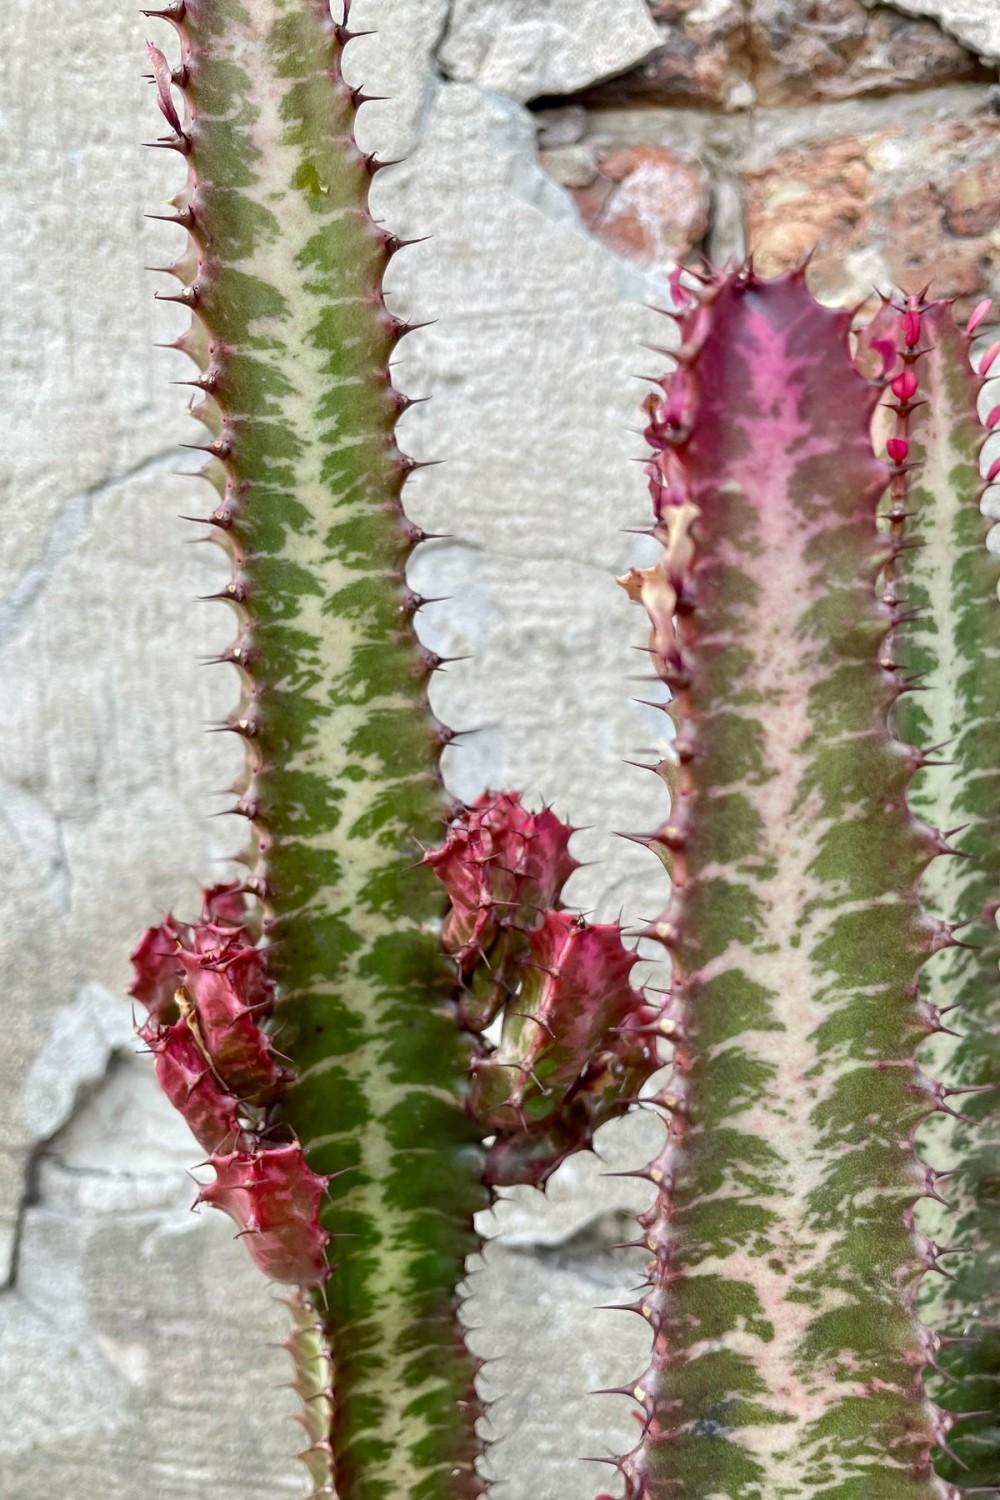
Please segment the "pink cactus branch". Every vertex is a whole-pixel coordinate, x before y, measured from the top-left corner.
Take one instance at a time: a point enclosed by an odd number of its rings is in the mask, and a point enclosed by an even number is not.
[[[950,923],[921,909],[918,885],[947,840],[908,810],[907,791],[922,759],[892,732],[894,709],[913,687],[899,661],[907,624],[893,581],[909,546],[904,489],[922,307],[907,303],[878,380],[859,377],[848,353],[848,318],[817,306],[800,274],[765,283],[747,269],[706,284],[680,321],[678,368],[649,403],[650,487],[663,561],[622,581],[650,615],[652,660],[673,695],[668,711],[675,728],[670,824],[649,840],[673,873],[670,907],[649,931],[669,948],[674,972],[670,1013],[677,1033],[663,1148],[645,1170],[656,1196],[640,1222],[651,1261],[641,1310],[653,1333],[652,1361],[633,1386],[643,1437],[620,1463],[632,1499],[822,1495],[825,1500],[937,1500],[956,1492],[932,1468],[954,1419],[926,1397],[922,1373],[934,1340],[915,1315],[917,1289],[944,1252],[914,1229],[919,1200],[938,1193],[939,1175],[913,1151],[917,1125],[952,1106],[948,1088],[925,1075],[919,1050],[941,1025],[915,998],[921,972],[932,956],[958,947]],[[895,408],[891,450],[882,462],[871,451],[870,424],[884,391]],[[878,512],[888,490],[886,527]]]

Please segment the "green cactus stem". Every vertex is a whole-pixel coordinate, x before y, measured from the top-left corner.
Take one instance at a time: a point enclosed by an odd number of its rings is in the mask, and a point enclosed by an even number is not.
[[[199,365],[197,415],[209,431],[205,474],[218,495],[207,521],[232,558],[232,579],[219,596],[236,608],[239,635],[222,658],[239,669],[243,697],[224,726],[244,740],[248,757],[232,811],[251,824],[246,879],[208,892],[198,923],[166,918],[136,948],[134,994],[149,1014],[142,1028],[162,1086],[208,1153],[213,1175],[198,1198],[231,1216],[257,1265],[275,1280],[296,1285],[290,1341],[313,1495],[348,1500],[473,1500],[484,1493],[475,1361],[463,1341],[458,1289],[477,1241],[472,1220],[503,1183],[543,1183],[570,1151],[589,1148],[598,1126],[629,1108],[656,1064],[663,1019],[628,983],[635,960],[616,925],[591,925],[558,907],[573,830],[548,811],[529,813],[516,794],[486,794],[471,807],[452,807],[442,792],[437,760],[451,734],[428,710],[427,681],[439,661],[416,640],[405,562],[422,535],[402,514],[401,489],[414,464],[395,445],[395,421],[407,403],[391,386],[387,359],[406,328],[385,309],[381,274],[400,245],[370,219],[367,190],[379,163],[357,150],[352,125],[363,96],[341,76],[348,26],[330,21],[324,0],[185,0],[165,12],[181,38],[180,69],[149,48],[159,107],[190,172],[172,220],[188,230],[188,250],[173,268],[192,326],[177,342]]]
[[[170,146],[187,159],[189,175],[173,219],[189,233],[174,300],[193,311],[191,328],[177,342],[199,365],[197,414],[208,429],[206,475],[217,491],[209,522],[233,559],[232,581],[221,592],[236,608],[240,631],[225,656],[242,674],[242,701],[224,726],[246,741],[248,767],[233,808],[252,825],[245,890],[261,901],[268,970],[278,994],[267,1049],[279,1049],[295,1072],[290,1088],[258,1091],[275,1139],[300,1143],[311,1173],[328,1180],[320,1218],[335,1271],[315,1303],[313,1364],[327,1359],[334,1374],[327,1433],[310,1410],[307,1462],[315,1493],[351,1500],[447,1500],[480,1495],[474,1361],[463,1346],[456,1291],[476,1241],[472,1215],[488,1203],[477,1127],[464,1110],[471,1044],[456,1024],[452,969],[436,937],[440,891],[429,870],[413,867],[449,815],[437,763],[450,734],[429,711],[426,688],[436,660],[416,639],[411,622],[422,602],[406,588],[405,562],[421,534],[404,516],[399,496],[414,463],[397,446],[393,429],[408,400],[393,389],[387,363],[406,326],[387,310],[381,289],[384,269],[400,246],[368,213],[368,191],[380,163],[358,150],[352,128],[363,94],[344,81],[340,62],[351,35],[320,0],[184,0],[160,13],[175,25],[182,52],[176,72],[152,49],[153,72]],[[227,1200],[246,1221],[240,1163],[226,1166]],[[197,958],[191,959],[198,984],[217,984]],[[277,1169],[265,1150],[253,1172]]]
[[[664,561],[622,581],[652,618],[651,661],[673,696],[672,805],[668,827],[647,838],[674,876],[669,908],[649,931],[667,946],[673,963],[674,1078],[660,1098],[668,1121],[663,1149],[645,1171],[657,1196],[640,1221],[652,1263],[640,1310],[654,1331],[652,1362],[629,1390],[642,1411],[642,1439],[620,1463],[630,1500],[937,1500],[959,1493],[931,1465],[953,1419],[927,1399],[922,1376],[934,1340],[915,1315],[917,1288],[942,1251],[914,1230],[914,1209],[939,1181],[913,1148],[917,1126],[948,1104],[948,1092],[925,1074],[917,1053],[942,1024],[917,998],[923,964],[958,943],[949,922],[923,911],[917,887],[930,863],[949,849],[945,836],[909,811],[906,793],[922,759],[894,731],[896,706],[915,685],[897,665],[907,629],[891,582],[908,542],[897,522],[882,530],[878,510],[898,466],[873,454],[872,413],[888,382],[864,380],[850,360],[848,316],[818,306],[800,273],[765,282],[746,269],[704,285],[682,318],[677,370],[649,402],[650,485]]]
[[[892,505],[908,513],[906,524],[914,543],[898,560],[893,592],[912,617],[905,630],[906,672],[919,677],[921,691],[904,699],[897,712],[897,730],[924,757],[909,795],[912,809],[945,831],[960,858],[934,860],[921,885],[923,904],[935,914],[958,924],[962,945],[943,954],[922,973],[922,993],[928,1016],[945,1016],[957,1039],[940,1038],[934,1071],[953,1088],[955,1111],[937,1119],[924,1149],[951,1173],[931,1228],[946,1242],[949,1279],[929,1278],[922,1289],[922,1315],[941,1342],[935,1358],[945,1377],[934,1380],[935,1397],[958,1419],[938,1460],[939,1471],[962,1486],[995,1486],[1000,1480],[1000,935],[995,918],[1000,899],[1000,558],[986,548],[991,522],[982,514],[979,458],[985,435],[977,408],[984,382],[970,361],[970,342],[989,306],[980,303],[967,330],[958,327],[949,304],[910,298],[905,308],[887,307],[876,323],[878,349],[893,390],[907,392],[907,402],[893,413],[885,444],[898,464]],[[987,374],[999,350],[994,345],[981,362]],[[998,407],[985,417],[988,431],[1000,420]]]

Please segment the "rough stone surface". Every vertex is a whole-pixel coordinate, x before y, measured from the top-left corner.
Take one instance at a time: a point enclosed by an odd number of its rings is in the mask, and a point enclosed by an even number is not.
[[[894,0],[897,9],[914,14],[934,18],[950,33],[986,60],[994,62],[1000,61],[1000,12],[994,0]]]
[[[656,46],[658,38],[644,0],[620,0],[613,6],[602,0],[453,0],[447,26],[438,51],[439,61],[448,78],[476,82],[482,87],[522,100],[573,93],[636,64]]]
[[[667,105],[686,104],[741,110],[813,100],[842,99],[874,92],[896,92],[970,78],[989,79],[996,75],[980,61],[977,47],[961,44],[961,29],[952,35],[933,22],[869,0],[652,0],[651,13],[658,24],[659,45],[640,65],[596,88],[588,96],[595,105],[627,99]]]
[[[968,300],[1000,280],[1000,174],[997,167],[1000,120],[984,118],[972,121],[935,123],[917,137],[898,127],[863,139],[845,137],[783,152],[747,178],[747,217],[750,246],[762,270],[770,274],[795,264],[815,249],[810,278],[816,290],[831,301],[865,300],[874,285],[916,287],[932,280],[936,293]]]
[[[616,146],[589,148],[581,145],[541,152],[540,165],[558,182],[569,189],[585,225],[602,242],[626,258],[651,268],[686,257],[705,237],[709,223],[710,179],[705,167],[694,157],[653,145]]]
[[[5,312],[0,340],[6,394],[0,575],[0,906],[4,913],[4,1043],[0,1059],[0,1441],[0,1492],[9,1500],[67,1493],[79,1500],[253,1500],[302,1494],[279,1339],[284,1315],[221,1216],[189,1214],[196,1148],[155,1090],[148,1059],[136,1057],[124,992],[127,952],[139,929],[170,904],[190,914],[200,880],[225,873],[239,834],[208,817],[236,767],[236,748],[199,730],[229,709],[236,686],[225,670],[194,666],[230,638],[226,611],[191,602],[219,585],[223,562],[175,515],[200,511],[200,485],[172,473],[193,430],[169,381],[188,374],[181,358],[151,347],[179,331],[177,310],[155,303],[143,267],[177,250],[170,231],[142,220],[177,184],[177,164],[135,145],[156,129],[141,40],[156,23],[84,0],[11,0],[0,11],[5,129],[1,136]],[[366,105],[359,128],[364,146],[408,162],[375,182],[375,211],[403,236],[435,236],[394,261],[388,295],[395,310],[437,320],[400,349],[398,384],[435,400],[404,418],[402,441],[415,456],[448,460],[411,481],[406,504],[417,522],[454,538],[419,550],[413,586],[453,601],[424,616],[424,639],[445,655],[475,655],[438,681],[434,703],[448,723],[480,730],[447,752],[446,776],[459,794],[514,785],[584,825],[570,898],[601,915],[649,915],[667,894],[655,865],[608,830],[651,826],[664,809],[655,783],[620,762],[657,743],[663,719],[628,700],[649,692],[634,645],[644,632],[611,575],[651,559],[643,540],[621,532],[647,515],[634,437],[639,343],[668,343],[671,329],[643,306],[662,297],[661,259],[704,240],[716,258],[741,251],[745,222],[772,267],[822,241],[813,274],[825,295],[864,296],[873,281],[920,274],[933,253],[939,289],[966,292],[998,259],[998,145],[985,82],[954,43],[1000,56],[994,0],[907,0],[873,9],[863,46],[849,35],[858,0],[792,7],[772,0],[540,0],[356,0],[354,16],[382,32],[353,44],[348,73],[393,102]],[[635,1261],[607,1250],[644,1194],[588,1158],[568,1164],[545,1197],[514,1192],[483,1227],[494,1238],[468,1281],[476,1350],[509,1358],[489,1367],[487,1394],[497,1396],[490,1467],[514,1500],[591,1500],[595,1476],[576,1456],[628,1444],[633,1425],[625,1403],[585,1396],[640,1370],[646,1341],[639,1321],[592,1311],[634,1280]],[[611,1168],[634,1165],[651,1153],[658,1125],[648,1114],[603,1132],[597,1143]],[[902,11],[940,13],[947,29],[910,29]],[[533,115],[523,100],[557,102]]]
[[[894,91],[990,75],[975,55],[931,22],[906,16],[892,7],[868,7],[860,0],[752,0],[749,34],[756,99],[762,105],[783,104],[818,98],[840,99],[872,91]]]
[[[595,104],[622,99],[646,99],[667,104],[677,103],[720,106],[733,109],[746,108],[754,99],[750,78],[751,65],[746,43],[746,11],[744,0],[654,0],[650,11],[658,24],[657,45],[647,58],[629,72],[594,89],[589,96]]]

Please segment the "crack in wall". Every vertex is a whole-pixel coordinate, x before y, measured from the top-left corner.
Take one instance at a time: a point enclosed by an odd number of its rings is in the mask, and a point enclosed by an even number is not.
[[[448,81],[448,75],[444,67],[442,59],[442,53],[451,36],[454,22],[454,12],[456,0],[447,0],[441,23],[436,37],[429,54],[429,61],[432,72],[439,81]]]
[[[168,462],[177,462],[177,445],[172,445],[143,458],[119,473],[104,477],[64,501],[50,524],[40,557],[25,568],[5,598],[0,601],[0,647],[16,636],[47,587],[56,569],[72,552],[89,527],[97,504],[104,496],[130,481],[167,468]]]

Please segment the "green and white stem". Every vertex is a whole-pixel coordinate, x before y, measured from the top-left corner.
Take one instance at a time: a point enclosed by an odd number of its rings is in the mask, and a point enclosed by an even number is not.
[[[910,307],[883,314],[883,349],[892,386],[915,381],[908,449],[900,453],[899,498],[915,543],[899,560],[894,587],[909,616],[901,649],[922,690],[904,699],[897,713],[898,732],[923,756],[909,796],[913,810],[943,830],[960,857],[933,861],[920,887],[925,908],[956,925],[962,944],[939,956],[922,974],[922,997],[928,1016],[947,1016],[950,1033],[936,1043],[935,1070],[953,1090],[955,1110],[933,1121],[925,1147],[952,1174],[943,1194],[949,1203],[931,1206],[928,1228],[944,1242],[949,1278],[928,1278],[921,1291],[922,1315],[941,1342],[936,1358],[945,1376],[933,1380],[936,1398],[959,1419],[939,1460],[940,1471],[963,1486],[997,1485],[1000,1480],[1000,940],[995,916],[1000,902],[1000,560],[986,545],[991,522],[982,513],[981,451],[987,434],[1000,420],[1000,406],[982,412],[983,383],[1000,351],[994,344],[972,365],[969,345],[989,307],[980,303],[965,331],[957,325],[949,305],[910,299]],[[989,484],[1000,472],[994,460],[985,477]]]
[[[169,219],[188,231],[187,251],[171,269],[193,320],[176,344],[198,364],[196,414],[209,431],[204,472],[217,496],[206,522],[232,558],[232,580],[218,595],[237,611],[238,637],[222,658],[240,672],[242,700],[225,724],[247,747],[232,811],[250,824],[245,879],[208,891],[198,923],[165,918],[136,948],[134,994],[149,1012],[141,1033],[154,1055],[158,1080],[208,1154],[215,1175],[198,1197],[231,1215],[257,1264],[273,1279],[297,1285],[290,1340],[313,1495],[350,1500],[472,1500],[485,1492],[475,1361],[464,1344],[458,1292],[477,1241],[472,1219],[505,1183],[543,1184],[569,1152],[588,1148],[599,1125],[628,1109],[657,1063],[658,1015],[628,984],[634,961],[616,925],[590,925],[559,907],[572,830],[547,811],[530,814],[511,793],[455,808],[442,793],[438,757],[452,735],[429,711],[426,684],[440,660],[418,644],[412,619],[424,602],[406,587],[406,560],[423,535],[402,513],[402,485],[416,465],[397,448],[394,424],[408,403],[391,386],[388,358],[407,328],[385,309],[381,276],[400,243],[371,220],[367,190],[380,164],[357,148],[352,127],[363,96],[341,73],[348,26],[331,21],[325,0],[181,0],[164,11],[181,40],[178,70],[151,45],[153,80],[170,133],[159,143],[186,158],[189,178]],[[498,1042],[482,1033],[496,1019]]]
[[[438,773],[439,753],[451,734],[429,711],[425,687],[437,660],[417,642],[411,623],[422,602],[406,588],[405,561],[422,534],[404,516],[399,495],[414,464],[397,447],[393,429],[407,402],[390,383],[389,357],[406,328],[385,306],[381,277],[400,244],[374,222],[367,208],[369,185],[380,164],[355,146],[353,120],[364,95],[344,81],[341,64],[350,31],[331,20],[325,0],[185,0],[162,12],[179,34],[182,61],[172,77],[158,53],[153,66],[171,147],[186,157],[190,176],[172,217],[189,235],[175,300],[193,311],[191,329],[177,341],[198,363],[199,416],[209,431],[205,474],[217,491],[209,522],[232,556],[232,580],[222,592],[236,608],[240,632],[225,658],[241,671],[243,698],[225,726],[247,742],[247,769],[233,810],[251,824],[246,890],[261,900],[270,976],[276,984],[275,1039],[296,1073],[271,1122],[295,1133],[312,1171],[330,1179],[322,1217],[336,1271],[316,1302],[334,1380],[327,1433],[312,1439],[307,1460],[315,1491],[349,1500],[448,1500],[480,1494],[474,1360],[464,1347],[456,1292],[476,1240],[472,1215],[488,1204],[478,1130],[465,1111],[471,1044],[456,1024],[453,971],[436,937],[442,902],[430,871],[411,868],[450,814]]]

